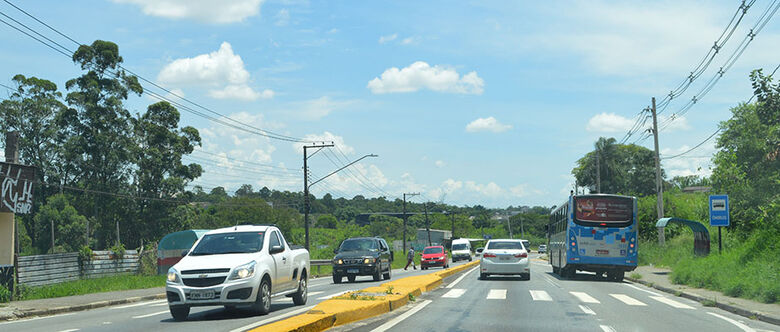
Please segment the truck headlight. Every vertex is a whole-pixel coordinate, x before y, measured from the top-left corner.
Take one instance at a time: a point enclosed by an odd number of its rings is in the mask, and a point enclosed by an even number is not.
[[[365,258],[363,262],[365,264],[370,264],[376,262],[376,258]]]
[[[170,268],[167,275],[167,281],[173,283],[180,283],[177,271],[173,268]]]
[[[257,262],[253,261],[246,264],[236,267],[230,275],[229,280],[236,280],[248,278],[254,276],[256,263]]]
[[[341,265],[343,264],[343,260],[341,259],[334,259],[333,263],[337,265]]]

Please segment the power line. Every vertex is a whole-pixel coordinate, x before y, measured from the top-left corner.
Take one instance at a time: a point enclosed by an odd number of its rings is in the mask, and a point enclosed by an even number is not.
[[[276,133],[247,124],[226,116],[211,109],[177,94],[130,70],[119,64],[119,68],[137,77],[143,81],[171,95],[176,97],[220,118],[227,120],[236,124],[228,126],[272,139],[298,143],[307,143],[311,141],[281,134]],[[4,23],[9,26],[62,54],[70,58],[72,57],[73,52],[60,44],[44,36],[35,30],[19,22],[1,12],[0,14],[9,18],[36,34],[42,37],[61,48],[57,48],[20,29],[1,19],[0,22]],[[82,44],[15,5],[7,0],[3,1],[7,3],[31,18],[74,43],[75,44],[81,46]],[[199,114],[190,109],[190,113],[202,116],[210,120],[225,125],[229,125],[222,121],[218,121],[214,118],[202,113]],[[160,95],[156,95],[159,99],[173,103],[170,99]],[[64,52],[60,49],[67,50],[70,54]],[[148,90],[144,88],[144,93]]]
[[[661,158],[665,160],[676,158],[684,155],[698,148],[704,144],[711,139],[723,129],[719,128],[703,141],[692,148],[682,153],[672,156]]]
[[[235,165],[226,166],[220,164],[216,161],[188,155],[185,155],[182,157],[200,163],[205,163],[209,165],[218,167],[227,170],[235,170],[239,171],[252,173],[256,174],[274,176],[289,177],[293,177],[297,178],[298,174],[293,174],[289,172],[270,170],[266,170],[248,167],[247,166]]]
[[[260,163],[252,161],[230,157],[225,154],[225,155],[209,152],[202,149],[197,149],[193,151],[196,152],[201,153],[220,158],[226,158],[224,159],[240,162],[254,165],[258,166],[278,169],[294,171],[298,172],[302,171],[300,169],[283,167],[269,164]]]

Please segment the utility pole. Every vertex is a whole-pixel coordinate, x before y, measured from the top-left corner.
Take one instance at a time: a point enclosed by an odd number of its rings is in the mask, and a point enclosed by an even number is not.
[[[304,211],[305,233],[305,248],[309,250],[310,241],[309,230],[309,213],[310,207],[309,196],[308,173],[308,169],[307,162],[308,158],[307,149],[312,148],[316,148],[321,149],[327,147],[332,147],[335,145],[331,142],[330,144],[323,143],[319,144],[303,145],[303,152],[304,190]],[[320,150],[316,150],[313,155]]]
[[[507,222],[508,227],[509,229],[509,233],[510,239],[513,239],[513,237],[511,223],[511,217],[509,215],[508,210],[506,214],[505,214]]]
[[[407,221],[406,200],[407,196],[411,197],[414,196],[420,195],[420,193],[404,193],[403,196],[403,251],[405,255],[407,251]]]
[[[426,202],[425,205],[425,211],[426,229],[428,241],[428,245],[430,246],[432,245],[431,240],[430,229],[430,225],[428,215],[428,208],[429,202]]]
[[[658,219],[664,218],[663,195],[663,184],[661,176],[658,134],[657,122],[656,103],[654,96],[652,99],[652,109],[651,109],[653,121],[653,128],[652,130],[654,138],[655,165],[656,169],[656,179],[657,201],[657,209]],[[658,235],[659,244],[663,245],[665,242],[665,237],[663,228],[659,228]]]
[[[451,239],[454,239],[455,237],[455,224],[454,226],[455,220],[455,216],[454,212],[451,211],[450,213],[451,219]]]
[[[597,168],[596,173],[597,193],[599,194],[601,193],[600,180],[600,163],[599,152],[600,151],[596,150],[596,164]]]

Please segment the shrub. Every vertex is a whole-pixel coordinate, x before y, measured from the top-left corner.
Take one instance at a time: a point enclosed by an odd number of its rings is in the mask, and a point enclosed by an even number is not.
[[[139,258],[139,271],[138,271],[140,275],[148,276],[157,275],[157,243],[150,243],[145,246],[143,251]]]
[[[109,250],[113,252],[117,259],[123,259],[125,255],[126,251],[126,249],[123,244],[119,243],[109,248]]]
[[[10,301],[11,299],[11,293],[4,285],[0,285],[0,303],[5,303]]]

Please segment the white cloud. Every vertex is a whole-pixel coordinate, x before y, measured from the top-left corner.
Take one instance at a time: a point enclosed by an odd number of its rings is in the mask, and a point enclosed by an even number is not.
[[[299,103],[297,106],[299,114],[306,120],[318,120],[328,115],[332,112],[345,107],[352,105],[355,101],[340,101],[334,100],[327,96],[324,96],[319,98]]]
[[[197,21],[208,23],[221,24],[240,22],[248,18],[259,14],[261,5],[265,0],[223,0],[219,1],[207,0],[112,0],[116,3],[127,3],[136,5],[141,7],[144,14],[148,15],[174,19],[193,19]]]
[[[670,148],[665,148],[661,149],[660,153],[662,161],[662,166],[665,171],[667,179],[677,176],[686,176],[690,175],[709,176],[713,173],[711,169],[712,164],[711,159],[717,150],[715,145],[717,140],[713,139],[699,148],[679,157],[668,159],[669,157],[681,154],[691,149],[689,145],[683,145],[676,149]]]
[[[254,100],[261,98],[270,98],[274,95],[273,91],[267,89],[261,92],[254,91],[248,84],[250,80],[250,73],[244,68],[244,63],[240,56],[234,53],[231,45],[224,41],[218,50],[207,54],[203,54],[190,58],[177,59],[165,66],[160,72],[157,79],[164,84],[182,86],[204,86],[209,88],[209,95],[214,98],[225,99]]]
[[[344,138],[327,131],[322,134],[309,134],[304,137],[304,140],[311,142],[322,142],[329,143],[331,142],[336,146],[330,149],[339,148],[344,154],[351,154],[355,152],[354,148],[344,143]],[[304,152],[302,151],[304,143],[294,143],[292,146],[296,153],[301,154]]]
[[[636,119],[630,119],[614,113],[605,113],[594,115],[588,122],[585,129],[590,132],[607,133],[628,132],[634,125]],[[659,128],[666,131],[687,130],[691,128],[684,116],[674,116],[670,122],[669,117],[660,114],[657,119]],[[641,132],[652,128],[652,120],[648,119],[643,126],[636,131]],[[641,116],[648,116],[644,114]]]
[[[473,121],[466,126],[466,132],[474,132],[489,131],[494,133],[498,133],[506,131],[512,128],[512,125],[502,124],[492,116],[487,118],[479,118]]]
[[[480,194],[491,197],[496,197],[504,195],[505,191],[500,186],[493,182],[490,182],[486,184],[480,184],[473,181],[465,181],[465,188],[468,190],[473,191]]]
[[[380,77],[375,78],[370,81],[367,86],[374,94],[413,92],[424,89],[440,92],[468,94],[481,94],[484,89],[484,83],[483,79],[479,77],[475,71],[470,72],[462,76],[452,68],[448,68],[437,65],[432,67],[427,63],[422,61],[418,61],[402,69],[394,67],[388,69],[383,72]]]
[[[446,164],[444,161],[440,160],[436,160],[435,162],[435,166],[439,168],[441,168],[447,165]]]
[[[403,45],[407,45],[412,44],[417,42],[417,38],[413,37],[406,37],[408,38],[404,38],[400,43]]]
[[[381,36],[380,37],[378,41],[380,45],[394,40],[397,39],[398,35],[396,34],[391,34],[393,35]]]
[[[592,132],[605,132],[609,133],[616,132],[626,132],[631,128],[635,121],[613,113],[602,113],[594,116],[589,120],[585,130]]]
[[[280,10],[279,11],[275,16],[276,20],[275,25],[280,26],[285,26],[289,23],[290,15],[289,10],[285,8]]]

